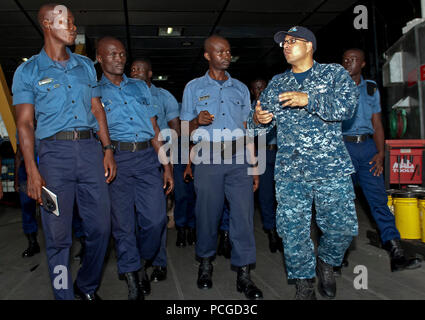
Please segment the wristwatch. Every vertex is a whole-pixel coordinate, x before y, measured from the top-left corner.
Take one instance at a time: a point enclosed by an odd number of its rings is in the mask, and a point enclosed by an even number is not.
[[[103,146],[103,150],[105,151],[109,149],[113,151],[114,154],[116,149],[116,147],[112,144],[108,144],[110,145]]]

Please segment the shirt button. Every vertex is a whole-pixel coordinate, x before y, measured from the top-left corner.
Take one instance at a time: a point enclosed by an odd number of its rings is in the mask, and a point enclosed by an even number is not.
[[[226,113],[222,113],[223,117],[225,114]]]
[[[127,104],[126,100],[124,103],[125,104]]]
[[[132,116],[130,119],[131,120],[133,120]]]
[[[77,116],[74,116],[75,119],[77,119]]]
[[[224,103],[224,101],[221,101],[221,103]]]
[[[73,99],[72,101],[73,105],[75,102]]]
[[[68,85],[68,88],[71,88],[71,85]]]

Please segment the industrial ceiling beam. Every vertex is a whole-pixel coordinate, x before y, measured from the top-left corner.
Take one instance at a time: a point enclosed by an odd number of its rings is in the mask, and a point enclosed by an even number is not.
[[[123,4],[125,17],[126,31],[127,42],[128,54],[129,61],[133,61],[132,54],[131,40],[130,29],[129,18],[128,9],[128,5],[127,0],[123,0]]]
[[[44,36],[39,27],[33,20],[29,15],[28,13],[18,0],[14,0],[15,4],[18,6],[21,11],[25,16],[40,36],[42,39]]]

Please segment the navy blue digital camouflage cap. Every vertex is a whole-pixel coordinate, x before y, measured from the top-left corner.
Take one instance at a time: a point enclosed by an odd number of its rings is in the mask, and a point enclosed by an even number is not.
[[[313,46],[313,53],[316,49],[316,38],[313,32],[308,29],[304,27],[299,26],[295,26],[286,31],[281,31],[277,32],[274,36],[274,41],[279,44],[284,41],[286,35],[289,35],[293,37],[298,38],[304,39],[310,42],[312,42]]]

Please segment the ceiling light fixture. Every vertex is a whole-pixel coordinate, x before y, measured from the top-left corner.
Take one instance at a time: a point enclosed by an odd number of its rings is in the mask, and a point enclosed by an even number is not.
[[[153,79],[155,81],[167,81],[168,79],[168,75],[157,75],[159,76],[154,76]]]
[[[22,61],[26,62],[28,59],[29,58],[24,58],[26,57],[22,58]]]
[[[183,28],[181,27],[159,27],[158,31],[158,35],[161,36],[168,36],[166,37],[175,36],[181,36]]]

